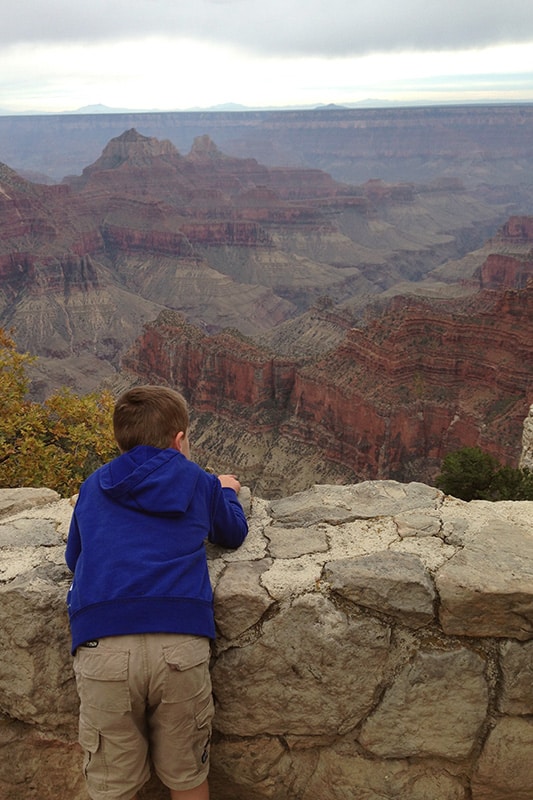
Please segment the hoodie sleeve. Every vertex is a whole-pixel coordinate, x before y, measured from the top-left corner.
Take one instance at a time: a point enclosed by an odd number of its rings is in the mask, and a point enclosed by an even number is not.
[[[248,524],[242,507],[234,490],[230,488],[223,488],[216,477],[213,501],[213,512],[211,528],[208,538],[210,542],[232,549],[236,549],[242,544],[248,533]]]
[[[71,519],[65,554],[65,558],[67,565],[73,573],[75,570],[76,564],[81,551],[81,539],[75,514],[74,512]]]

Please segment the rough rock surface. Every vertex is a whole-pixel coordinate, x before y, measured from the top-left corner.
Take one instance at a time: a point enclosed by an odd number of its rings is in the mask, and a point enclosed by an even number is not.
[[[343,337],[329,351],[303,357],[275,356],[270,349],[228,331],[210,337],[170,311],[145,327],[143,335],[121,361],[134,381],[176,384],[190,401],[197,414],[210,414],[218,422],[211,427],[222,434],[215,441],[204,418],[195,440],[203,458],[209,453],[224,459],[224,448],[233,453],[248,484],[265,497],[281,485],[279,471],[284,463],[290,492],[309,487],[309,472],[323,482],[386,478],[432,482],[446,454],[465,446],[478,446],[509,465],[517,466],[522,442],[523,421],[533,399],[533,279],[523,289],[485,290],[468,299],[442,300],[436,304],[422,298],[396,297],[365,325],[344,330]],[[320,319],[333,322],[335,311],[325,308]],[[216,471],[227,471],[227,465],[220,463]]]
[[[533,743],[533,542],[531,502],[464,503],[422,483],[370,482],[351,485],[317,485],[302,493],[270,501],[243,494],[250,525],[250,536],[237,552],[208,546],[218,631],[213,650],[213,682],[217,708],[211,772],[212,800],[395,800],[531,800],[530,756]],[[65,599],[70,576],[63,562],[64,542],[73,506],[49,490],[0,490],[0,615],[0,796],[14,800],[87,800],[76,738],[76,697],[71,669]],[[141,793],[142,800],[162,800],[167,794],[155,778]]]
[[[508,216],[507,203],[486,203],[456,182],[418,186],[408,183],[392,186],[376,180],[359,187],[338,182],[320,168],[266,167],[254,158],[236,158],[223,153],[207,135],[197,136],[188,155],[182,155],[170,141],[144,135],[131,128],[108,142],[94,163],[55,186],[31,183],[0,162],[0,325],[15,329],[18,346],[49,360],[41,366],[42,380],[57,388],[57,371],[70,371],[68,383],[89,390],[119,366],[121,352],[141,333],[143,322],[154,319],[162,308],[178,309],[190,321],[211,332],[232,326],[248,336],[264,332],[308,309],[325,294],[335,302],[361,302],[401,280],[417,281],[448,259],[460,257],[492,236]],[[478,289],[464,284],[447,289],[441,281],[440,290],[467,293]],[[522,276],[524,268],[513,264],[508,273]]]

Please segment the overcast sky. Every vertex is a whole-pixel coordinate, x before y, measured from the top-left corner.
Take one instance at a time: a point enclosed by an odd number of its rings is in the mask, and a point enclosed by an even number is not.
[[[368,99],[409,102],[533,101],[533,14],[529,0],[277,0],[19,0],[4,11],[0,32],[0,110],[61,112],[99,103],[114,108],[175,110],[235,103],[252,107],[355,103]]]

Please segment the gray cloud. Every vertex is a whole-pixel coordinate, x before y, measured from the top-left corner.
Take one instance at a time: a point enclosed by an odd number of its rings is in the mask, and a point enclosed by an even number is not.
[[[95,42],[161,35],[178,36],[234,45],[259,54],[318,56],[332,57],[391,51],[461,49],[533,40],[533,16],[530,9],[530,0],[508,0],[503,4],[488,0],[336,0],[92,0],[83,4],[67,0],[23,0],[11,5],[0,26],[0,42],[4,45],[23,43]]]

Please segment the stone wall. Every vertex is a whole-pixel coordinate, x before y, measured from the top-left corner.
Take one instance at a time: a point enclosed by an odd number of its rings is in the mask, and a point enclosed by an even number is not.
[[[532,800],[531,759],[533,744],[533,502],[464,503],[423,484],[384,481],[345,486],[319,486],[277,501],[250,500],[250,536],[237,552],[208,548],[219,635],[213,650],[213,682],[217,708],[211,772],[212,800]],[[87,800],[76,739],[77,701],[71,668],[65,598],[70,576],[63,562],[64,542],[72,509],[70,503],[47,489],[0,490],[0,615],[0,800]],[[143,800],[160,800],[168,795],[154,778],[141,794]]]

